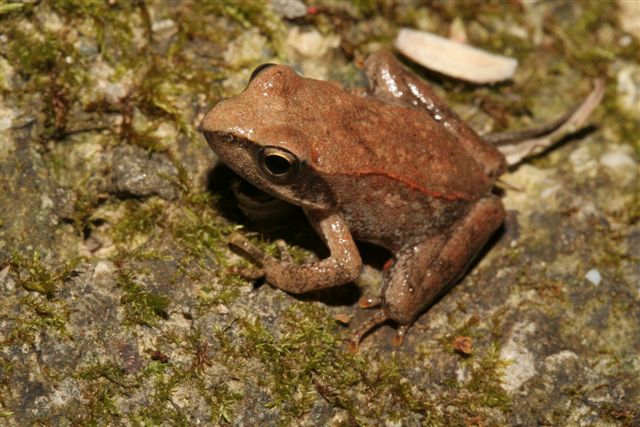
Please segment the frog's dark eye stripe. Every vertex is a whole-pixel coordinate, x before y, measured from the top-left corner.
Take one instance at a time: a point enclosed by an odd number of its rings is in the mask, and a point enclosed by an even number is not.
[[[298,168],[299,161],[293,154],[286,150],[275,147],[266,147],[261,151],[260,158],[260,165],[264,173],[271,178],[280,179],[288,178],[295,174]]]
[[[250,82],[261,72],[265,69],[276,64],[271,63],[267,63],[260,65],[255,68],[250,77],[249,82]]]

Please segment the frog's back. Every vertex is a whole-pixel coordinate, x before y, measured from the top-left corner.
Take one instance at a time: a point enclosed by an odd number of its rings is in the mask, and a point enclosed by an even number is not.
[[[320,116],[325,118],[327,139],[317,139],[313,145],[310,155],[318,170],[330,174],[349,174],[359,177],[368,175],[385,177],[407,187],[423,193],[428,196],[450,200],[473,200],[489,191],[494,181],[484,173],[482,165],[475,160],[444,127],[430,116],[417,110],[385,103],[372,98],[364,98],[353,95],[348,103],[338,99],[336,103],[320,106]]]

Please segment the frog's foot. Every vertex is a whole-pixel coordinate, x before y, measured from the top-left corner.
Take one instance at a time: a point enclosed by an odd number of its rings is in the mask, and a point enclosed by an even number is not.
[[[232,233],[229,237],[229,244],[233,246],[243,253],[252,261],[260,267],[258,268],[234,267],[229,271],[233,274],[237,274],[247,279],[256,280],[264,277],[266,273],[264,266],[266,262],[270,257],[254,245],[245,237],[238,233]],[[277,240],[275,243],[280,255],[280,263],[285,265],[292,264],[293,260],[287,248],[286,243],[282,240]]]
[[[380,305],[381,303],[381,297],[376,297],[364,296],[359,299],[358,304],[359,307],[364,309],[376,307]]]
[[[408,330],[411,326],[411,324],[408,324],[404,325],[400,325],[398,329],[391,342],[393,347],[400,347],[403,343],[406,336],[406,334]]]
[[[358,352],[359,344],[362,339],[371,329],[380,324],[388,320],[389,318],[385,312],[381,309],[377,311],[357,328],[350,339],[348,344],[348,348],[349,352],[354,353]]]

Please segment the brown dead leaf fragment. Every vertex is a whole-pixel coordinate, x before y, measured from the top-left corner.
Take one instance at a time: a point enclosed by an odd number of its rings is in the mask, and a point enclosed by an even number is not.
[[[472,346],[472,338],[465,336],[456,336],[453,341],[453,348],[457,351],[463,354],[467,355],[471,354],[473,349]]]
[[[482,418],[478,415],[471,417],[469,417],[464,420],[465,426],[470,427],[484,427],[485,425]]]
[[[340,323],[345,325],[349,324],[350,320],[351,320],[351,316],[345,313],[339,313],[335,315],[334,314],[334,319]]]

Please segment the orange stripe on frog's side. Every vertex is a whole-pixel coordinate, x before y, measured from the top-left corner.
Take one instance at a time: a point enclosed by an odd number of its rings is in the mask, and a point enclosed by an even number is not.
[[[343,175],[366,176],[382,176],[401,183],[411,189],[435,198],[439,198],[452,201],[465,200],[473,200],[474,198],[465,193],[453,191],[454,192],[445,192],[434,190],[430,190],[398,176],[387,172],[372,170],[367,171],[362,171],[355,173],[340,173]]]

